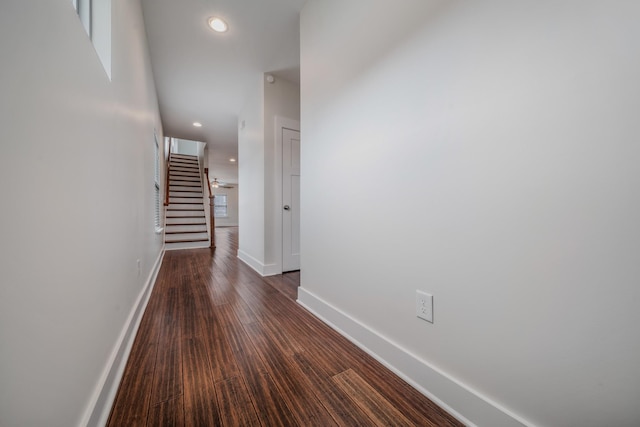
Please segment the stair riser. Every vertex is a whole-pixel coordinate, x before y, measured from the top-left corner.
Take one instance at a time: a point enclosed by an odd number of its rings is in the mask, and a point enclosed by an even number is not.
[[[200,177],[200,173],[198,169],[188,170],[179,169],[175,169],[171,168],[170,171],[170,175],[173,176],[185,176],[196,177]]]
[[[171,156],[171,158],[172,160],[177,159],[184,159],[197,161],[197,156],[193,155],[188,155],[176,153],[172,153]]]
[[[171,165],[170,168],[170,172],[174,173],[175,172],[198,173],[197,174],[201,173],[198,167],[194,167],[178,166]]]
[[[187,204],[202,203],[202,197],[197,198],[177,197],[170,196],[170,204]]]
[[[169,182],[169,187],[174,186],[174,187],[178,186],[187,187],[201,187],[200,182],[201,181],[176,181],[175,179],[171,179]]]
[[[202,188],[197,186],[171,186],[170,184],[170,193],[173,192],[181,191],[186,192],[193,192],[202,193]]]
[[[188,159],[172,158],[171,160],[171,164],[179,164],[198,165],[198,161],[196,160]]]
[[[199,176],[195,175],[194,175],[193,175],[171,174],[169,178],[171,182],[171,180],[176,180],[191,181],[200,182],[201,180]]]
[[[200,178],[196,176],[187,176],[175,175],[171,175],[170,178],[170,182],[175,181],[180,181],[195,182],[199,183],[200,182]]]
[[[170,164],[169,169],[172,173],[175,172],[183,172],[196,173],[200,173],[200,168],[196,166],[197,167],[193,167],[178,165],[171,165]]]
[[[199,176],[195,175],[181,175],[171,174],[169,178],[170,181],[184,181],[195,182],[200,183],[201,180]]]
[[[197,241],[208,240],[208,235],[205,231],[201,233],[191,233],[169,234],[165,234],[165,242],[169,243],[173,242],[182,241]]]
[[[199,203],[172,203],[167,206],[168,211],[169,210],[174,210],[178,209],[183,210],[203,210],[203,203],[201,202]]]
[[[178,197],[197,197],[201,199],[202,199],[204,193],[200,192],[186,192],[174,191],[170,191],[170,198]]]
[[[196,242],[174,243],[165,243],[165,249],[168,250],[187,249],[204,248],[208,248],[210,245],[208,240],[203,242]]]
[[[170,178],[169,185],[170,187],[175,186],[196,187],[201,187],[202,185],[200,181],[185,181],[180,179],[182,178],[177,178],[177,180],[173,178]]]
[[[206,227],[206,221],[204,216],[197,216],[199,217],[181,218],[177,218],[167,217],[166,219],[165,226],[169,226],[177,224],[201,224]]]
[[[173,225],[167,224],[165,227],[165,231],[167,234],[180,233],[197,233],[195,232],[202,233],[207,233],[207,228],[206,224],[202,225]]]
[[[186,217],[195,217],[202,218],[204,221],[205,215],[203,210],[197,211],[171,211],[167,210],[166,216],[167,218]]]
[[[180,171],[171,170],[168,177],[172,178],[183,177],[196,178],[200,179],[200,175],[196,170],[195,172],[185,171],[180,170]]]

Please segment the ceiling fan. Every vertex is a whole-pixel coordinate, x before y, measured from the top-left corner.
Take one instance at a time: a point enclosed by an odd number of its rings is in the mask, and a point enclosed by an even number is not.
[[[212,188],[224,188],[228,189],[233,188],[235,187],[231,184],[222,182],[219,182],[217,178],[213,177],[215,178],[211,181],[210,180]]]

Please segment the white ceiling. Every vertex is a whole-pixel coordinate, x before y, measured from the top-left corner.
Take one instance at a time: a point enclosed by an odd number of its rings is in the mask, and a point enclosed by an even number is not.
[[[286,79],[299,82],[299,13],[306,0],[142,0],[143,11],[151,59],[165,135],[207,142],[211,161],[223,163],[232,157],[237,158],[237,117],[249,92],[257,83],[262,73],[269,72]],[[223,18],[229,24],[229,31],[221,34],[213,32],[207,25],[208,18],[215,15]],[[191,124],[196,121],[203,123],[203,128],[196,128]]]

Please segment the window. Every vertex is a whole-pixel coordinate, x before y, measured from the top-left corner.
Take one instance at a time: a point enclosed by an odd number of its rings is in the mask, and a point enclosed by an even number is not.
[[[216,194],[214,198],[214,218],[223,218],[228,216],[227,211],[227,194]]]
[[[75,9],[95,49],[107,75],[111,80],[111,0],[72,0]]]
[[[154,131],[154,219],[155,229],[156,233],[162,233],[162,213],[161,202],[160,169],[160,162],[159,157],[160,155],[158,139],[156,131]]]

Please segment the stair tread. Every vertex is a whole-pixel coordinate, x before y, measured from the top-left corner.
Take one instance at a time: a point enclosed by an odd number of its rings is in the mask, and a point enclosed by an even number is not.
[[[172,154],[170,160],[184,160],[197,161],[198,157],[197,156],[178,154]]]

